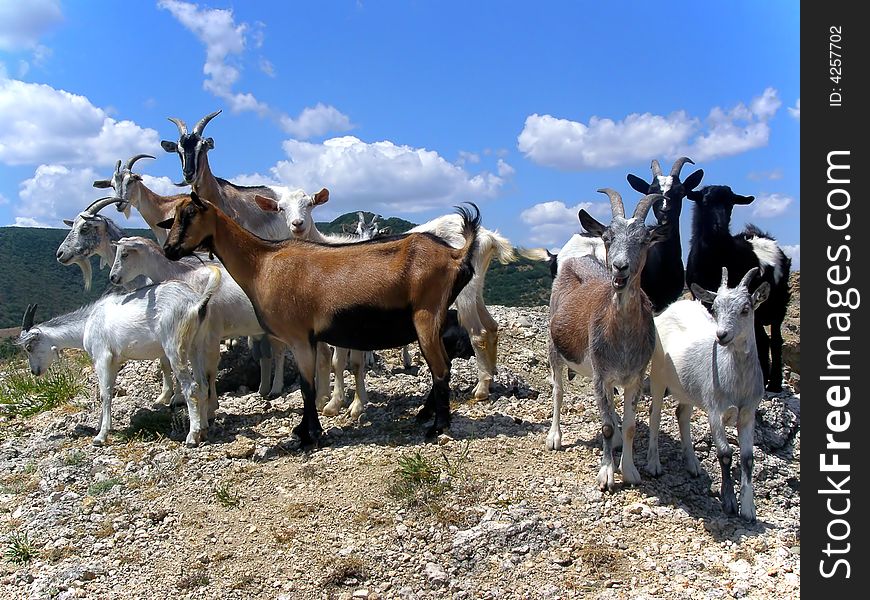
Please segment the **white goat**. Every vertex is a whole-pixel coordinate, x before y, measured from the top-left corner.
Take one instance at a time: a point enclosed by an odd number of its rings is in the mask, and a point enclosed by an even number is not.
[[[122,365],[129,360],[155,359],[165,355],[169,360],[174,376],[180,381],[187,405],[191,425],[186,440],[187,445],[195,445],[204,439],[208,424],[202,422],[201,404],[203,373],[191,368],[189,358],[199,352],[203,321],[207,318],[209,300],[220,284],[221,271],[214,267],[202,293],[185,282],[171,281],[143,288],[127,294],[109,294],[87,306],[37,325],[33,324],[36,305],[30,305],[25,313],[18,342],[26,351],[32,373],[38,376],[45,372],[64,348],[83,348],[92,359],[98,379],[102,408],[100,430],[93,440],[94,445],[105,444],[111,425],[111,404],[116,376]]]
[[[495,258],[504,265],[515,259],[513,248],[508,240],[496,232],[480,227],[477,247],[473,256],[474,275],[470,283],[465,286],[455,301],[461,325],[469,332],[477,361],[479,376],[474,395],[477,400],[488,398],[490,385],[494,374],[497,355],[498,325],[485,306],[483,299],[485,275],[491,260]],[[262,196],[255,196],[255,200],[263,210],[274,212],[283,211],[293,237],[328,244],[352,242],[353,238],[336,234],[326,235],[317,230],[312,214],[314,208],[327,202],[330,194],[325,189],[312,196],[299,189],[281,188],[276,186],[272,189],[280,193],[278,201]],[[442,216],[411,229],[408,233],[424,232],[431,233],[445,241],[454,248],[461,248],[464,243],[462,217],[456,214]]]
[[[210,303],[210,316],[205,328],[203,352],[201,357],[208,384],[208,419],[212,419],[217,406],[216,379],[219,359],[220,341],[227,338],[245,336],[260,336],[264,334],[250,301],[243,291],[221,265],[205,267],[181,261],[171,261],[165,257],[161,248],[153,241],[140,237],[127,237],[117,241],[115,259],[110,272],[111,283],[119,284],[141,275],[146,276],[156,282],[176,279],[199,285],[209,276],[210,268],[219,268],[222,274],[221,285],[214,294]],[[283,359],[275,374],[283,383]],[[284,345],[276,341],[274,351],[283,353]]]
[[[769,297],[770,285],[764,281],[752,294],[747,287],[758,271],[757,267],[749,270],[735,288],[728,288],[728,269],[723,267],[721,285],[715,294],[692,283],[692,290],[696,297],[706,302],[712,302],[713,316],[697,301],[685,300],[674,303],[655,318],[656,346],[652,359],[650,376],[652,396],[649,443],[646,470],[657,477],[662,471],[659,458],[658,441],[663,394],[667,388],[678,402],[677,414],[686,468],[693,475],[700,475],[701,467],[693,449],[690,424],[692,405],[707,413],[722,472],[721,497],[725,513],[736,514],[737,504],[731,471],[733,452],[726,437],[725,426],[736,412],[741,465],[740,516],[751,521],[756,518],[752,481],[755,411],[764,393],[764,380],[758,358],[754,330],[754,310]]]

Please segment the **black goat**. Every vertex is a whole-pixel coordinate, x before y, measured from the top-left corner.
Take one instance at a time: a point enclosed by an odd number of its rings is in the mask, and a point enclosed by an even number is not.
[[[730,222],[734,205],[747,205],[754,201],[754,197],[737,195],[727,186],[706,186],[700,190],[688,192],[687,198],[695,203],[692,226],[692,235],[686,271],[686,283],[690,286],[694,283],[706,289],[716,288],[721,278],[722,268],[727,267],[729,275],[729,287],[736,286],[742,275],[754,267],[760,267],[761,272],[749,285],[750,294],[765,280],[770,284],[770,297],[755,311],[755,335],[759,358],[767,390],[778,393],[782,388],[782,343],[781,326],[790,296],[788,279],[792,261],[786,256],[773,237],[749,223],[741,234],[730,234]],[[763,328],[770,325],[770,337]]]
[[[626,179],[633,189],[643,194],[661,194],[665,196],[665,200],[653,206],[653,211],[659,224],[671,224],[668,236],[657,244],[650,247],[641,277],[641,287],[652,303],[654,312],[658,314],[682,295],[685,285],[685,274],[682,258],[680,235],[680,218],[683,198],[701,182],[704,172],[700,169],[688,176],[684,183],[680,181],[680,173],[685,163],[696,164],[687,157],[681,157],[675,161],[669,175],[665,177],[657,160],[652,160],[651,167],[653,177],[650,183],[630,173]]]

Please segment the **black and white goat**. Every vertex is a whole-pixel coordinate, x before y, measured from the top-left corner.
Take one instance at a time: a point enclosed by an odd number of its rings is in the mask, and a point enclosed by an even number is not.
[[[627,179],[632,188],[643,194],[662,194],[665,199],[651,207],[659,224],[670,224],[669,232],[667,236],[649,249],[645,266],[641,275],[641,286],[651,301],[655,312],[659,313],[681,296],[685,287],[685,271],[683,266],[680,233],[680,218],[683,198],[692,190],[699,185],[704,175],[703,170],[697,170],[687,177],[684,183],[680,179],[680,172],[686,163],[695,164],[689,157],[680,157],[673,165],[669,175],[665,176],[657,160],[651,161],[652,181],[648,183],[635,175],[629,174]]]
[[[752,292],[765,280],[770,286],[770,298],[755,312],[755,335],[759,358],[767,390],[778,393],[782,388],[782,338],[781,329],[790,295],[788,282],[791,262],[773,237],[750,224],[740,234],[732,235],[729,228],[734,205],[747,205],[754,201],[754,197],[735,194],[728,186],[715,185],[689,192],[687,198],[695,203],[692,226],[692,236],[686,271],[687,285],[696,284],[705,289],[716,289],[722,268],[726,267],[730,275],[729,285],[736,285],[741,273],[745,273],[754,267],[760,267],[761,273],[748,284]],[[770,337],[763,326],[770,326]]]

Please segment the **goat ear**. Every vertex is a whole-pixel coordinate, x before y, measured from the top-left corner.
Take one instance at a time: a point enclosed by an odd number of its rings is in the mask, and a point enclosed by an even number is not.
[[[762,282],[752,295],[753,309],[757,308],[763,302],[768,299],[770,291],[770,283],[766,281]]]
[[[165,140],[161,141],[161,146],[164,150],[164,151],[172,153],[177,151],[177,143],[172,141]]]
[[[314,196],[314,205],[318,205],[326,203],[329,199],[329,193],[328,189],[324,188],[317,192]]]
[[[733,200],[735,204],[743,205],[747,205],[751,203],[755,200],[755,196],[744,196],[733,194]]]
[[[107,188],[111,187],[111,181],[109,180],[97,180],[93,182],[93,187],[98,188]]]
[[[635,190],[643,194],[648,194],[650,189],[650,184],[645,181],[639,177],[632,174],[627,175],[627,180],[631,187]]]
[[[699,169],[687,177],[683,184],[685,190],[692,190],[700,184],[703,177],[704,173],[703,169]]]
[[[214,149],[214,141],[212,137],[209,137],[204,139],[205,144],[206,144],[209,149]]]
[[[692,190],[687,193],[687,198],[692,201],[701,201],[703,198],[703,194],[701,190]]]
[[[664,223],[652,227],[649,229],[650,237],[650,245],[663,241],[669,236],[671,229],[671,223]]]
[[[696,299],[706,303],[712,303],[716,297],[716,293],[711,292],[701,288],[697,283],[693,283],[689,286],[693,295]]]
[[[174,216],[170,218],[160,222],[156,223],[156,226],[167,230],[171,229],[174,222]]]
[[[255,195],[254,198],[255,203],[264,211],[269,212],[278,212],[279,208],[278,203],[274,200],[270,198],[259,195]]]
[[[583,228],[591,234],[597,237],[601,237],[607,228],[605,226],[588,214],[585,209],[581,209],[578,213],[578,217]]]
[[[74,222],[73,220],[65,219],[63,219],[63,223],[70,227],[72,227]]]

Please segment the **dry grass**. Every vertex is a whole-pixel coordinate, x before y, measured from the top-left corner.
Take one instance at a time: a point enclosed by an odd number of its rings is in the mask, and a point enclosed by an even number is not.
[[[321,582],[321,587],[327,588],[345,585],[345,581],[352,580],[363,581],[367,576],[367,568],[364,561],[358,557],[353,555],[340,558],[330,569],[328,573]]]

